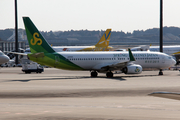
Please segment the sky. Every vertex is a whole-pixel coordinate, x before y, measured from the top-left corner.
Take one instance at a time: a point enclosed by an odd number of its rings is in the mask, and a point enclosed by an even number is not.
[[[36,26],[40,31],[57,31],[80,30],[105,30],[110,27],[113,31],[117,31],[132,32],[135,30],[144,30],[152,28],[159,28],[159,23],[160,13],[159,15],[160,7],[160,0],[17,0],[18,8],[18,28],[24,28],[22,17],[25,16],[29,16]],[[163,0],[163,26],[171,26],[180,27],[180,0]],[[0,0],[0,29],[15,28],[15,15],[14,0]]]

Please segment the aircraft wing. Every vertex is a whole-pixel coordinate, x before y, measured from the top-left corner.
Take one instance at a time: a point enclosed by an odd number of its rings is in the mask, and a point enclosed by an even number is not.
[[[109,70],[107,69],[111,70],[115,70],[123,68],[126,66],[128,66],[126,65],[130,62],[128,61],[126,62],[114,64],[110,64],[102,67],[100,68],[104,70]]]
[[[111,63],[105,63],[99,64],[96,66],[92,68],[94,69],[100,69],[105,71],[110,70],[115,70],[120,69],[126,66],[128,66],[126,65],[130,62],[128,60],[127,62],[119,63],[113,63],[109,62]]]
[[[27,53],[23,53],[15,52],[5,51],[5,52],[14,54],[27,56]]]
[[[29,54],[30,56],[37,57],[44,57],[44,53],[42,52],[38,52],[40,53]],[[5,51],[8,53],[10,53],[20,55],[28,56],[28,53],[24,53],[14,52]]]
[[[159,97],[171,99],[180,100],[180,93],[176,93],[166,92],[154,92],[148,95],[153,96]]]

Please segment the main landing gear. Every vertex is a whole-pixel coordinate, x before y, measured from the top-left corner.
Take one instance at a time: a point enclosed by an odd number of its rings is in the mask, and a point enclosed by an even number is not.
[[[159,74],[159,75],[163,75],[162,69],[160,69]]]
[[[111,72],[107,72],[106,75],[108,78],[112,78],[113,77],[113,73],[110,71]]]
[[[98,73],[96,71],[92,71],[94,72],[91,72],[91,77],[97,77]]]
[[[97,77],[98,73],[96,71],[92,71],[91,73],[91,77]],[[112,78],[113,77],[113,73],[110,71],[111,72],[107,72],[106,75],[108,78]]]

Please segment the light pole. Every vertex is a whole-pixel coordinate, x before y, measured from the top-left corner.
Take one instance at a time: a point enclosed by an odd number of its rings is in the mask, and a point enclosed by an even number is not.
[[[163,0],[160,0],[160,44],[159,44],[160,46],[159,49],[160,47],[159,51],[162,52],[163,52]],[[162,69],[161,70],[160,68],[159,75],[163,75]]]
[[[18,51],[18,25],[17,12],[17,0],[13,1],[15,2],[15,49],[17,53]],[[16,53],[16,60],[15,61],[17,66],[18,62],[18,56]]]

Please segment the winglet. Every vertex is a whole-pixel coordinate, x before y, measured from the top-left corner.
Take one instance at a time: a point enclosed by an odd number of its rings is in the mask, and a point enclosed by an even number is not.
[[[136,61],[130,49],[128,47],[130,61]]]

